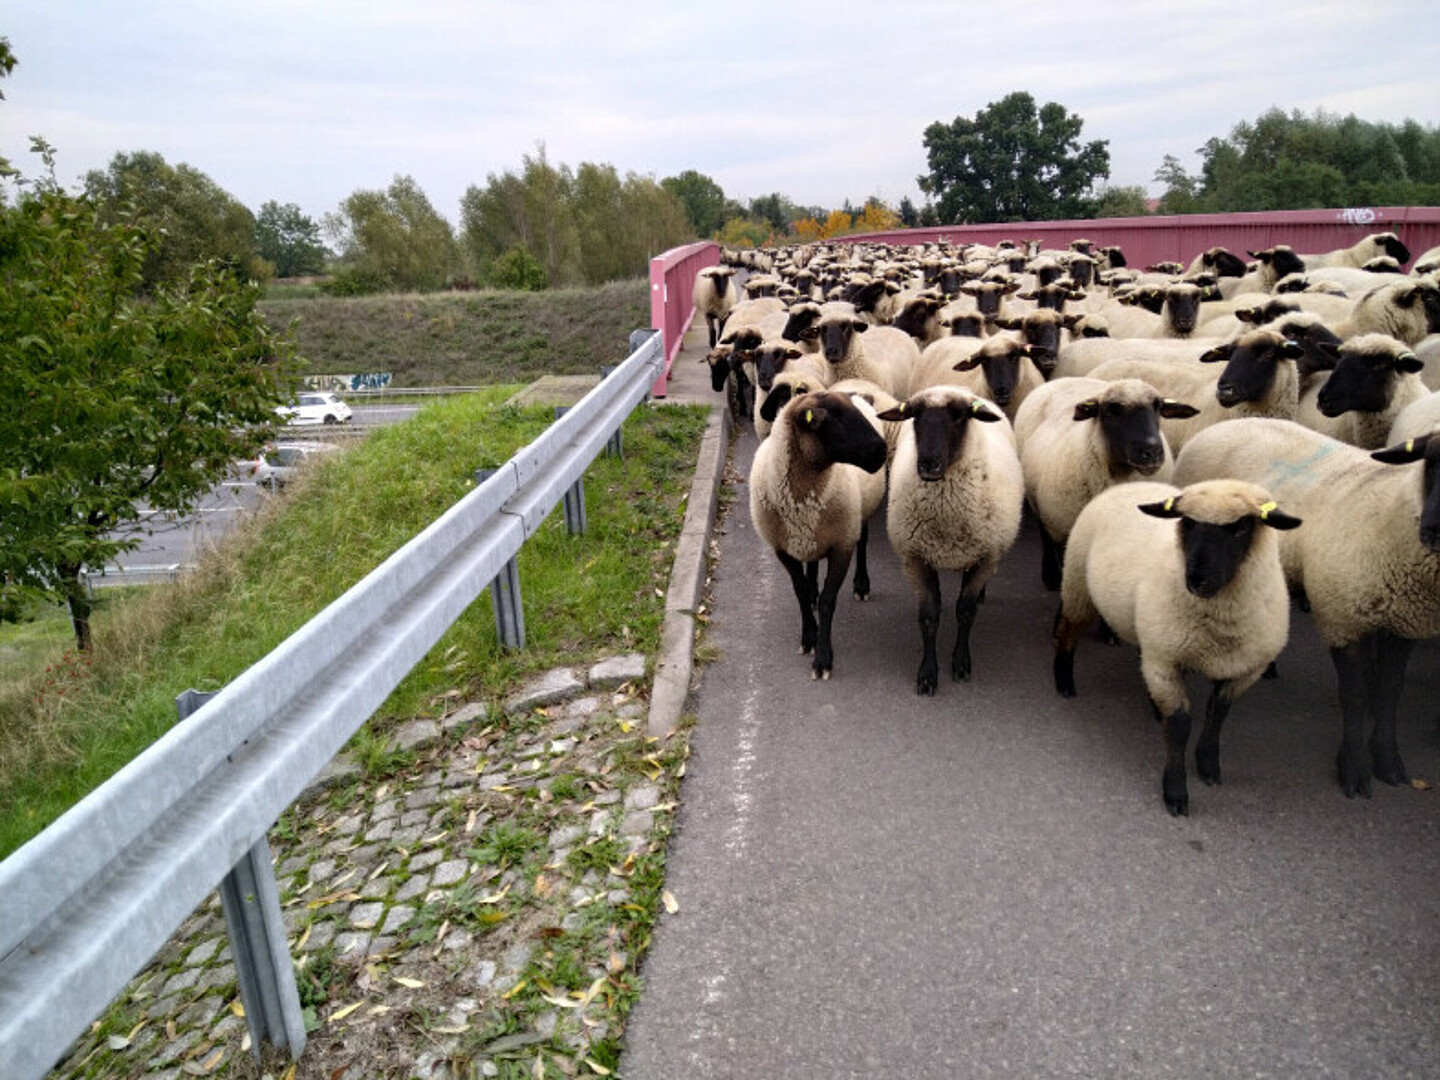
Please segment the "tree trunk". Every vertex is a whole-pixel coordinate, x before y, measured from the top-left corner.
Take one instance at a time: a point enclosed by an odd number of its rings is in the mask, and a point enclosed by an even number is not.
[[[67,583],[66,598],[77,647],[81,654],[88,656],[92,654],[93,644],[90,621],[90,616],[93,606],[86,587],[80,576],[80,567],[75,567],[72,573],[67,567],[65,573]]]

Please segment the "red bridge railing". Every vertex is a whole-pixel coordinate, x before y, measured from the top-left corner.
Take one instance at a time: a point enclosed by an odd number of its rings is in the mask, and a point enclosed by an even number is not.
[[[694,315],[693,288],[696,274],[705,267],[718,264],[720,257],[720,245],[710,241],[702,241],[670,250],[651,259],[650,270],[652,328],[662,330],[665,355],[664,367],[651,392],[658,397],[665,397],[669,373]]]

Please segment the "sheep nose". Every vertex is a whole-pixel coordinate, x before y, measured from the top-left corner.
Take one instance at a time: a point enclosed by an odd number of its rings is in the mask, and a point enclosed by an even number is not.
[[[1214,597],[1219,592],[1220,586],[1212,581],[1207,575],[1196,573],[1188,573],[1186,579],[1186,586],[1188,591],[1199,598],[1206,599]]]
[[[1222,382],[1217,385],[1217,399],[1222,406],[1231,407],[1239,403],[1241,399],[1238,390],[1233,384]]]
[[[937,461],[922,461],[917,462],[917,474],[922,481],[933,482],[940,480],[944,474],[944,465]]]
[[[1440,525],[1425,525],[1420,528],[1420,540],[1423,546],[1431,552],[1440,553]]]
[[[1130,457],[1132,466],[1148,475],[1158,470],[1164,461],[1164,454],[1163,447],[1157,442],[1148,442],[1135,446],[1132,450]]]

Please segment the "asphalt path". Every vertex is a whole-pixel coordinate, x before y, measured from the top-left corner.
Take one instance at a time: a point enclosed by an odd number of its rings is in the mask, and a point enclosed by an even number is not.
[[[920,646],[914,599],[877,519],[871,545],[872,600],[860,604],[843,591],[836,619],[834,679],[816,683],[798,650],[799,618],[787,575],[752,528],[742,481],[719,543],[709,635],[721,658],[705,669],[666,879],[679,911],[662,919],[643,971],[646,986],[628,1027],[622,1073],[629,1080],[726,1077],[1251,1076],[1437,1076],[1440,1059],[1440,791],[1377,785],[1373,799],[1346,800],[1332,777],[1340,727],[1335,672],[1307,616],[1296,612],[1277,680],[1263,681],[1235,705],[1222,738],[1223,786],[1206,787],[1190,772],[1190,817],[1171,819],[1160,800],[1161,739],[1145,697],[1135,649],[1082,640],[1075,663],[1079,697],[1065,701],[1053,691],[1049,634],[1057,600],[1039,584],[1039,540],[1031,522],[988,589],[973,631],[974,675],[967,684],[948,681],[957,575],[942,575],[941,686],[933,699],[914,693]],[[1440,781],[1440,651],[1433,642],[1416,647],[1402,704],[1400,744],[1412,776]],[[747,430],[736,443],[734,469],[745,477],[755,441]],[[1194,680],[1191,697],[1202,712],[1206,686]]]

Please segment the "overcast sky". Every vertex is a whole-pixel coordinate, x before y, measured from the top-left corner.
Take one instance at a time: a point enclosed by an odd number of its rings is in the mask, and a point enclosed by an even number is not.
[[[552,164],[605,163],[658,179],[696,168],[741,201],[777,190],[803,206],[921,197],[915,178],[926,169],[922,132],[933,121],[969,116],[1019,89],[1083,117],[1082,140],[1108,139],[1112,185],[1147,185],[1167,152],[1198,172],[1197,147],[1271,108],[1331,111],[1373,121],[1440,123],[1440,0],[1272,0],[1268,2],[936,2],[831,0],[825,3],[490,2],[453,0],[7,0],[0,26],[20,64],[0,86],[0,155],[33,172],[28,136],[41,134],[59,150],[57,176],[68,186],[121,151],[151,150],[199,169],[254,211],[266,200],[297,204],[317,221],[356,189],[383,189],[396,174],[409,174],[453,223],[465,188],[520,164],[543,141]]]

